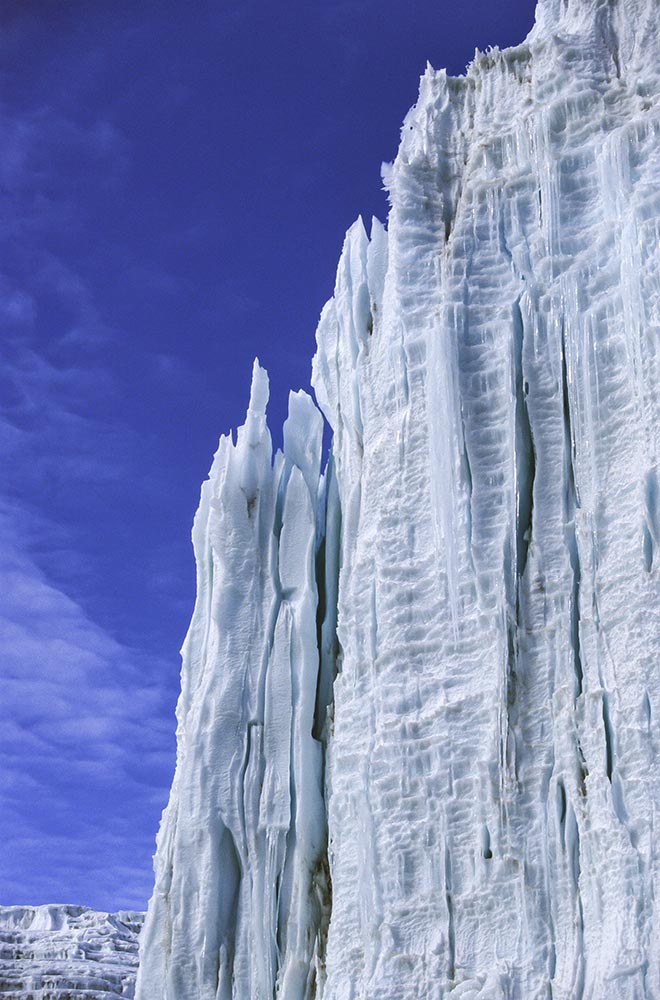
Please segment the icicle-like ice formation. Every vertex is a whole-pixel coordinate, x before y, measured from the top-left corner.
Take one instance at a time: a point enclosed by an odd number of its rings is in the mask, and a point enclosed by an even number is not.
[[[197,602],[183,652],[182,690],[178,708],[178,757],[170,802],[159,831],[155,888],[143,934],[138,994],[141,998],[215,1000],[280,997],[292,1000],[309,996],[319,962],[317,929],[323,926],[327,906],[326,831],[322,785],[322,747],[314,732],[324,728],[316,703],[318,672],[316,557],[322,417],[306,393],[291,394],[283,448],[271,466],[271,442],[264,414],[269,391],[266,373],[255,363],[248,415],[235,443],[222,437],[192,530],[197,564]]]
[[[185,652],[176,780],[159,840],[156,885],[144,938],[139,1000],[245,1000],[323,996],[327,1000],[542,1000],[637,1000],[660,997],[660,860],[655,823],[660,801],[660,491],[660,60],[658,0],[540,0],[536,26],[523,46],[477,55],[464,78],[453,79],[429,67],[403,129],[399,155],[383,172],[392,203],[387,232],[375,221],[369,240],[360,221],[347,233],[334,296],[321,317],[312,382],[334,435],[330,470],[319,489],[320,418],[307,396],[294,397],[283,456],[271,470],[263,374],[256,370],[251,409],[236,446],[223,441],[195,525],[200,594]]]

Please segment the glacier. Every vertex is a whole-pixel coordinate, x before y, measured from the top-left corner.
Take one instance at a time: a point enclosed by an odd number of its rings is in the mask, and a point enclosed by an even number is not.
[[[138,938],[145,914],[129,911],[106,913],[75,905],[42,905],[38,906],[0,906],[0,995],[6,1000],[128,1000],[133,999],[138,960]]]
[[[659,0],[539,0],[534,28],[520,47],[480,53],[458,79],[427,66],[394,163],[382,169],[391,205],[387,225],[355,223],[346,236],[333,297],[321,313],[311,384],[333,435],[328,467],[321,472],[322,416],[308,394],[292,392],[282,451],[273,456],[266,420],[267,376],[256,362],[246,424],[220,443],[193,527],[198,597],[183,654],[176,774],[157,840],[154,889],[142,938],[137,1000],[442,1000],[623,1000],[660,999],[660,859],[655,826],[660,800],[660,498],[658,472],[660,421],[660,11]]]

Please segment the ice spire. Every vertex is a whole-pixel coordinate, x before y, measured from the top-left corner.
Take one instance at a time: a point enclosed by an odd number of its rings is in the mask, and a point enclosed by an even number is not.
[[[317,973],[325,878],[326,827],[322,789],[323,747],[311,734],[316,730],[315,699],[318,672],[316,556],[322,417],[306,393],[292,394],[285,432],[285,450],[271,466],[271,444],[265,416],[269,377],[255,359],[246,423],[239,429],[236,446],[223,437],[196,515],[193,537],[198,570],[197,603],[183,651],[182,692],[178,708],[178,757],[172,792],[158,838],[155,887],[143,935],[137,994],[142,1000],[238,1000],[247,997],[305,998]]]

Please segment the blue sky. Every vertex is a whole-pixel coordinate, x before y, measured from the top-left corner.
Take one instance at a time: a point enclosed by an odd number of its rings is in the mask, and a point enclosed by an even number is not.
[[[344,233],[357,215],[387,217],[379,165],[395,156],[402,117],[413,102],[426,60],[459,74],[478,46],[516,44],[532,26],[531,0],[402,2],[351,0],[288,3],[154,0],[5,0],[0,11],[0,354],[0,442],[4,470],[0,488],[0,903],[78,902],[103,909],[144,908],[150,893],[152,844],[171,780],[180,647],[195,598],[189,527],[219,434],[242,422],[255,354],[271,376],[270,423],[277,444],[289,389],[308,388],[317,317],[331,290]]]

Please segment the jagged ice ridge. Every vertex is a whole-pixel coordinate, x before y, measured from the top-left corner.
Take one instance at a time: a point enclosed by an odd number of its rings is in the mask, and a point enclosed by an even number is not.
[[[330,461],[321,475],[321,416],[308,395],[292,393],[282,452],[271,462],[266,374],[255,364],[248,417],[236,439],[222,438],[193,528],[199,593],[183,656],[176,776],[158,839],[155,888],[143,934],[138,1000],[442,1000],[660,998],[660,858],[655,824],[660,800],[659,410],[660,406],[660,149],[658,0],[540,0],[534,29],[520,47],[477,54],[463,78],[428,69],[404,126],[398,156],[383,172],[391,203],[388,226],[355,224],[346,237],[333,298],[322,312],[312,373],[316,398],[334,433]]]

